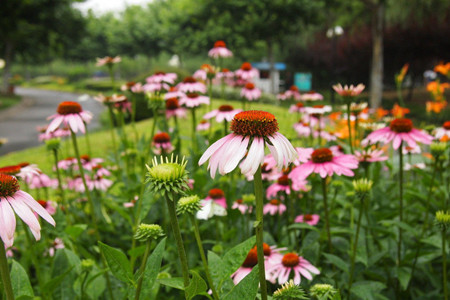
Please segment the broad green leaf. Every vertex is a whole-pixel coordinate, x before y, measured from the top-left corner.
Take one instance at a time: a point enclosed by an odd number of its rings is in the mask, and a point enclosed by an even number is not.
[[[239,244],[231,249],[225,254],[223,258],[223,262],[226,268],[225,270],[226,274],[222,274],[225,276],[229,276],[239,268],[247,256],[250,250],[255,244],[256,237],[254,236]]]
[[[328,261],[340,269],[347,273],[349,272],[349,267],[347,263],[339,257],[332,254],[324,253],[323,254],[327,259]]]
[[[124,282],[130,283],[134,283],[133,275],[131,269],[130,264],[126,256],[123,252],[119,250],[109,246],[99,241],[99,245],[102,253],[103,254],[110,269],[116,278]]]
[[[372,300],[377,298],[373,297],[378,294],[384,289],[386,288],[386,285],[380,282],[376,281],[360,281],[355,283],[352,287],[351,292],[362,299]]]
[[[222,259],[215,253],[211,251],[208,251],[208,264],[213,282],[216,287],[220,287],[220,284],[224,276],[223,276],[225,272],[224,267],[224,265]]]
[[[161,284],[164,285],[181,290],[184,290],[184,283],[183,278],[179,277],[174,277],[176,278],[161,278],[156,280]]]
[[[63,273],[55,277],[54,277],[49,281],[44,284],[44,288],[45,292],[50,294],[53,293],[53,292],[57,286],[59,286],[64,279],[70,272],[75,266],[72,266]]]
[[[10,274],[13,292],[15,298],[23,297],[24,296],[33,297],[34,295],[28,276],[24,268],[19,263],[12,259],[12,264]]]
[[[193,276],[192,277],[189,284],[186,289],[186,292],[188,300],[190,300],[195,297],[195,296],[205,292],[208,288],[206,282],[202,279],[198,273],[194,271],[190,271]]]
[[[442,239],[441,235],[434,235],[430,236],[421,240],[423,242],[427,244],[429,244],[439,249],[442,249]]]
[[[63,300],[68,299],[75,299],[76,295],[73,289],[73,284],[78,276],[80,272],[81,267],[80,266],[81,263],[79,257],[71,251],[67,249],[57,249],[52,268],[52,278],[58,278],[58,281],[52,295],[54,300],[59,299]]]
[[[146,284],[143,284],[141,292],[141,299],[149,299],[152,292],[153,287],[161,267],[161,264],[164,253],[165,248],[166,238],[163,238],[159,243],[149,257],[147,261],[143,276],[144,276],[143,281]]]
[[[317,228],[306,223],[296,223],[291,225],[287,228],[290,230],[295,229],[306,229],[310,230],[319,231]]]
[[[87,224],[77,224],[70,226],[66,227],[65,231],[71,238],[75,240],[86,230],[87,226]]]
[[[259,267],[260,266],[256,265],[249,274],[236,285],[223,299],[224,300],[247,299],[255,299],[258,291],[259,279]]]
[[[411,268],[407,267],[398,267],[396,271],[397,271],[397,276],[400,282],[402,289],[402,290],[406,290],[407,287],[411,278]]]

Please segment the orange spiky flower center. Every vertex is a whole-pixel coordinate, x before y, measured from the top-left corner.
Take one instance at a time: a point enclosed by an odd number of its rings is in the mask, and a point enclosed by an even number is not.
[[[288,253],[284,255],[282,259],[282,264],[286,267],[294,267],[298,265],[300,261],[300,258],[297,254],[293,253]]]
[[[270,202],[271,205],[276,205],[277,206],[281,204],[281,202],[277,199],[272,199]]]
[[[129,88],[133,87],[136,83],[137,82],[131,81],[126,83],[126,87]]]
[[[243,200],[242,199],[238,199],[235,201],[239,204],[243,204]]]
[[[43,200],[37,200],[37,201],[42,207],[46,208],[47,205],[47,201]]]
[[[297,102],[296,105],[297,108],[303,108],[304,106],[304,104],[300,102]]]
[[[197,81],[196,79],[191,76],[187,77],[183,80],[183,83],[196,83]]]
[[[163,71],[158,71],[153,74],[157,75],[165,75],[167,74]]]
[[[263,243],[263,248],[264,256],[270,256],[271,254],[271,249],[269,245],[265,243]],[[251,249],[257,251],[257,247],[256,245]]]
[[[304,221],[312,221],[313,220],[313,216],[310,214],[305,214],[303,218]]]
[[[262,173],[267,173],[272,172],[270,171],[272,170],[268,169],[268,165],[267,163],[263,163],[263,166],[262,164],[261,169]]]
[[[166,109],[169,110],[175,110],[179,108],[180,108],[180,106],[177,98],[169,98],[168,100],[167,98],[166,105]]]
[[[161,132],[154,135],[153,140],[155,143],[160,144],[166,143],[170,142],[170,138],[169,134],[165,132]]]
[[[278,123],[274,115],[270,113],[262,111],[250,110],[252,111],[246,111],[236,114],[231,122],[231,130],[236,134],[243,136],[252,136],[265,137],[270,136],[277,132],[279,128]]]
[[[209,122],[206,120],[202,120],[201,119],[200,124],[205,124]]]
[[[443,127],[444,129],[449,130],[450,130],[450,121],[446,121],[445,123],[444,121]]]
[[[223,68],[222,71],[223,73],[227,73],[231,71],[227,68]]]
[[[225,48],[226,48],[226,43],[224,41],[220,40],[219,40],[215,42],[214,47],[215,48],[220,48],[218,47]]]
[[[76,114],[77,114],[83,111],[81,106],[78,102],[70,101],[64,101],[59,104],[57,109],[57,113],[61,115]]]
[[[21,166],[17,165],[13,165],[15,166],[7,166],[0,168],[0,173],[2,174],[11,175],[15,175],[19,173],[21,169]]]
[[[16,166],[19,166],[21,168],[29,166],[31,164],[28,162],[24,162],[20,163]]]
[[[298,87],[294,85],[292,85],[289,89],[290,91],[297,92],[299,91]]]
[[[216,188],[209,190],[208,196],[212,198],[213,199],[219,199],[224,197],[224,193],[223,190]]]
[[[245,62],[241,65],[241,69],[245,71],[250,71],[252,68],[251,64],[249,62]]]
[[[315,163],[323,163],[332,161],[333,155],[331,150],[327,148],[320,148],[315,150],[314,150],[312,154],[311,155],[312,161]]]
[[[390,124],[390,129],[395,132],[398,133],[406,133],[410,132],[413,128],[413,124],[411,120],[406,118],[400,118],[393,120]]]
[[[13,195],[18,191],[19,191],[20,187],[17,179],[13,176],[5,174],[0,174],[0,196],[1,198],[14,196]]]
[[[255,248],[252,248],[249,252],[247,256],[242,265],[243,267],[247,268],[251,268],[255,266],[258,262],[257,256],[257,252]]]
[[[81,154],[80,159],[86,162],[90,162],[91,160],[90,156],[86,154],[83,155],[82,156]]]
[[[188,93],[186,96],[189,98],[193,99],[198,97],[199,95],[196,93]]]
[[[255,86],[253,83],[246,83],[245,88],[245,89],[252,90],[256,87]]]
[[[233,110],[234,109],[233,106],[229,105],[221,105],[218,109],[219,111],[224,112],[228,112]]]
[[[278,184],[284,186],[289,186],[290,184],[290,180],[287,175],[283,175],[279,177],[277,181]]]

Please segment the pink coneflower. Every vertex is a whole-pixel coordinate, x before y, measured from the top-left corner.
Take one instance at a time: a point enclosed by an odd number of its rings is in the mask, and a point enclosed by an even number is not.
[[[283,204],[282,204],[280,200],[276,199],[272,199],[269,203],[265,204],[263,208],[263,213],[266,214],[274,215],[277,214],[282,215],[286,210],[286,206]]]
[[[132,81],[128,82],[127,82],[120,87],[120,90],[124,92],[127,91],[131,91],[131,88],[136,85],[136,82]]]
[[[303,103],[302,102],[298,102],[290,106],[289,111],[289,112],[294,113],[303,113],[305,112],[305,108]]]
[[[37,213],[48,222],[54,226],[55,226],[55,221],[47,211],[35,200],[27,193],[21,190],[17,179],[12,176],[0,173],[0,236],[6,247],[7,248],[12,247],[14,240],[14,234],[16,226],[16,220],[14,212],[28,225],[36,240],[40,240],[40,233],[41,227],[38,220],[34,214],[33,211]]]
[[[115,103],[127,100],[126,96],[121,94],[114,94],[110,96],[106,96],[102,94],[98,94],[100,95],[94,96],[94,100],[106,105],[112,104],[116,104]]]
[[[113,183],[112,181],[101,176],[99,176],[95,175],[93,179],[87,179],[86,182],[87,185],[89,190],[91,191],[95,189],[98,190],[106,191]]]
[[[345,154],[344,149],[341,145],[332,145],[334,146],[330,146],[329,148],[331,151],[333,156],[338,156],[343,155]]]
[[[267,139],[271,144],[267,144],[279,167],[286,166],[291,162],[296,159],[297,153],[287,138],[278,132],[278,123],[274,115],[267,112],[259,111],[245,111],[236,114],[232,121],[230,127],[233,132],[217,141],[208,148],[199,160],[199,165],[201,165],[209,159],[208,169],[210,169],[210,175],[214,178],[217,170],[223,175],[230,172],[235,169],[241,160],[245,157],[244,161],[240,166],[242,173],[246,175],[254,175],[264,160],[264,148]]]
[[[301,281],[301,275],[309,280],[312,280],[312,274],[320,274],[320,271],[315,267],[308,261],[295,253],[287,253],[283,256],[278,256],[276,260],[274,259],[267,270],[270,275],[268,278],[269,281],[275,284],[278,280],[279,285],[286,283],[289,279],[291,272],[293,272],[294,278],[294,284],[299,285]]]
[[[327,148],[321,148],[315,150],[311,155],[311,160],[305,163],[298,166],[289,174],[289,178],[290,178],[294,181],[305,178],[314,172],[319,174],[323,179],[327,176],[331,176],[335,173],[338,175],[354,176],[352,169],[356,169],[358,166],[358,162],[353,155],[346,155],[334,156],[331,150]]]
[[[231,122],[231,121],[237,113],[242,112],[242,110],[240,109],[234,109],[233,106],[229,105],[222,105],[217,109],[210,112],[209,112],[202,117],[205,119],[210,119],[214,117],[216,118],[216,122],[220,123],[226,120],[227,122]]]
[[[142,83],[139,82],[137,83],[130,88],[130,90],[131,92],[136,94],[141,93],[145,92],[144,91]]]
[[[174,84],[176,79],[177,79],[177,74],[175,73],[166,73],[162,71],[157,71],[159,72],[156,72],[152,75],[146,78],[146,82],[149,83],[163,83]]]
[[[143,91],[145,92],[152,93],[168,91],[170,88],[170,87],[167,83],[163,82],[150,82],[152,83],[147,83],[142,86]]]
[[[119,56],[112,57],[108,56],[101,58],[96,58],[97,62],[96,61],[96,66],[105,66],[103,65],[111,66],[114,64],[121,62],[121,57]]]
[[[319,222],[320,216],[316,214],[303,214],[305,215],[300,215],[295,218],[294,222],[297,223],[306,223],[312,226],[316,225]]]
[[[131,102],[126,99],[125,100],[114,103],[114,108],[124,113],[128,112],[131,113],[132,107]]]
[[[209,50],[208,55],[209,57],[216,58],[222,57],[224,58],[233,56],[232,52],[228,49],[227,50],[226,45],[224,41],[220,40],[214,43],[214,47],[213,48]]]
[[[65,170],[67,170],[72,167],[76,165],[77,163],[77,159],[73,157],[68,157],[58,162],[58,168]]]
[[[235,285],[236,285],[252,271],[253,267],[257,265],[258,261],[256,248],[252,248],[248,253],[246,258],[242,264],[231,276]]]
[[[196,126],[197,131],[205,131],[209,130],[210,126],[210,123],[205,120],[201,120],[197,126],[197,128]]]
[[[238,209],[242,214],[251,213],[253,209],[253,207],[244,203],[242,199],[237,199],[233,204],[231,208],[234,209]]]
[[[169,134],[165,132],[161,132],[154,135],[152,144],[154,148],[153,152],[158,155],[163,154],[161,153],[167,154],[173,151],[174,147],[172,146],[171,141]]]
[[[269,198],[276,197],[277,193],[281,191],[286,193],[287,195],[291,195],[291,190],[298,191],[300,190],[307,191],[309,190],[306,185],[307,184],[306,180],[296,180],[295,183],[296,184],[292,183],[288,176],[283,174],[278,178],[276,182],[269,186],[266,191],[266,197]]]
[[[295,147],[296,152],[297,150],[298,155],[297,159],[293,161],[293,164],[297,166],[301,164],[301,163],[305,163],[309,161],[307,160],[310,160],[311,156],[314,151],[314,149],[313,148],[309,148]]]
[[[305,108],[305,112],[310,115],[317,118],[320,114],[320,116],[330,112],[332,111],[332,107],[328,105],[316,105],[312,107],[307,107]]]
[[[167,99],[165,104],[166,108],[165,112],[166,114],[166,118],[169,119],[173,117],[184,118],[186,118],[186,109],[181,107],[177,98],[171,98]]]
[[[358,86],[349,85],[351,86],[346,85],[343,87],[340,83],[332,86],[333,88],[340,96],[345,97],[353,97],[357,96],[365,89],[365,85],[361,84],[356,85]]]
[[[91,170],[96,166],[104,162],[105,161],[101,158],[91,158],[89,155],[85,154],[83,155],[81,155],[80,158],[83,168],[90,171]],[[76,159],[75,162],[76,164]]]
[[[212,189],[208,192],[208,196],[205,199],[205,201],[213,200],[214,201],[221,206],[226,209],[227,207],[226,199],[224,194],[223,190],[216,188]]]
[[[388,160],[388,156],[386,156],[384,151],[380,149],[376,150],[369,149],[367,150],[362,150],[361,152],[356,150],[354,154],[356,159],[360,162],[370,162],[368,163],[375,162],[384,161]]]
[[[323,139],[327,141],[335,141],[337,138],[335,134],[324,130],[320,130],[322,131],[314,131],[313,133],[313,137],[316,138],[320,136]]]
[[[37,201],[50,215],[54,215],[56,213],[56,209],[57,205],[56,203],[52,201],[42,200],[37,200]]]
[[[129,208],[134,207],[139,198],[140,197],[136,196],[129,202],[122,203],[124,204],[122,205],[126,208]]]
[[[209,105],[210,101],[209,97],[197,94],[198,93],[189,93],[185,95],[184,95],[180,98],[179,103],[180,105],[184,105],[187,107],[192,108],[197,107],[203,104]]]
[[[257,89],[253,83],[246,83],[244,87],[242,88],[241,93],[240,95],[250,101],[253,101],[259,99],[261,96],[261,92],[258,88]]]
[[[18,165],[16,166],[20,167],[20,172],[17,173],[17,177],[19,177],[26,181],[28,183],[33,177],[38,176],[42,173],[40,169],[38,168],[36,164],[29,164],[25,162]],[[1,171],[0,169],[0,173],[5,173]],[[13,175],[15,174],[11,174],[9,175]]]
[[[443,140],[447,141],[450,140],[450,121],[445,121],[447,122],[444,122],[442,127],[440,127],[436,128],[434,134],[436,139]]]
[[[294,124],[293,127],[294,129],[297,133],[299,137],[309,137],[311,134],[311,128],[308,123],[302,122],[301,121],[299,122]]]
[[[56,188],[58,185],[58,180],[56,179],[52,179],[47,175],[41,172],[40,172],[34,176],[30,176],[25,180],[29,187],[33,189],[44,188],[48,188],[48,187],[52,188]]]
[[[37,129],[39,132],[39,141],[46,141],[54,138],[58,138],[70,136],[70,130],[67,128],[63,128],[57,129],[52,132],[47,133],[46,131],[48,127],[49,126],[44,126],[46,127],[38,127]]]
[[[219,79],[223,78],[227,79],[231,79],[234,78],[234,73],[227,68],[223,68],[221,71],[217,72],[216,77]]]
[[[200,203],[202,207],[197,213],[196,216],[197,219],[207,220],[213,217],[214,216],[224,216],[228,215],[226,209],[215,201],[211,200],[201,200]]]
[[[395,119],[391,122],[389,127],[382,128],[371,133],[362,142],[363,146],[369,143],[374,144],[378,142],[381,142],[385,144],[393,141],[393,147],[395,150],[399,148],[402,142],[406,142],[410,147],[415,147],[418,142],[425,144],[429,144],[433,141],[433,137],[424,132],[414,128],[411,119],[402,118],[400,119]]]
[[[426,164],[424,163],[420,163],[412,164],[406,163],[404,167],[404,170],[407,171],[414,169],[424,169],[426,168]]]
[[[48,249],[48,253],[50,257],[52,257],[54,256],[57,249],[64,249],[65,247],[63,240],[60,238],[55,238],[55,239],[52,244],[52,246]]]
[[[92,167],[92,170],[96,176],[110,176],[111,174],[111,172],[107,169],[102,166],[102,165],[99,164]]]
[[[319,101],[323,100],[323,96],[317,92],[311,91],[310,92],[303,94],[300,96],[300,100],[303,101]]]
[[[170,87],[170,88],[166,94],[164,95],[164,99],[167,100],[173,98],[179,98],[183,96],[184,94],[184,93],[178,90],[177,87]]]
[[[51,132],[58,128],[62,124],[70,128],[72,132],[77,133],[79,129],[83,133],[85,133],[85,123],[89,123],[93,117],[91,113],[87,111],[84,111],[79,103],[71,101],[67,101],[60,103],[57,109],[57,114],[52,115],[47,118],[48,120],[53,119],[50,123],[47,129],[47,133]]]
[[[196,80],[205,81],[207,80],[207,71],[203,69],[198,69],[200,70],[196,70],[192,76],[192,77],[196,79]]]
[[[301,95],[297,86],[293,85],[288,89],[290,90],[285,91],[285,93],[279,95],[276,97],[280,100],[295,100],[297,101],[301,99]]]
[[[195,78],[191,77],[186,77],[183,81],[178,84],[177,87],[181,92],[186,93],[206,93],[206,87],[204,83],[198,82]]]
[[[235,71],[235,76],[236,76],[241,79],[246,81],[254,79],[259,77],[259,72],[257,69],[252,67],[252,65],[248,62],[244,62],[239,69]]]

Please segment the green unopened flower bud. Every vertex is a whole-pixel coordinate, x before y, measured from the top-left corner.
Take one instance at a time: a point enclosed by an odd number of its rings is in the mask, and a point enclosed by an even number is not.
[[[255,202],[255,195],[253,194],[244,194],[242,197],[243,203],[246,204],[254,204]]]
[[[336,293],[338,292],[332,285],[328,284],[316,284],[310,288],[310,293],[312,297],[316,297],[318,299],[333,299]]]
[[[55,138],[47,140],[45,142],[47,150],[52,151],[58,151],[60,147],[60,138]]]
[[[434,156],[432,157],[438,158],[444,154],[447,148],[447,144],[444,142],[433,142],[430,146],[431,154]]]
[[[159,164],[156,156],[152,162],[153,167],[146,166],[148,170],[146,183],[150,183],[150,191],[162,193],[164,197],[167,195],[173,202],[173,193],[184,196],[189,188],[187,184],[188,179],[186,167],[187,161],[183,158],[180,164],[177,156],[174,161],[174,156],[172,155],[170,159],[161,157]]]
[[[427,125],[424,127],[424,131],[425,130],[430,134],[434,131],[436,127],[434,125],[430,124],[431,125]]]
[[[449,227],[450,229],[450,214],[448,210],[447,212],[441,211],[437,211],[435,217],[435,221],[436,225],[442,230],[446,232]]]
[[[138,227],[134,236],[135,239],[144,242],[148,240],[155,239],[155,240],[162,236],[164,236],[164,232],[160,225],[154,224],[140,224]]]
[[[338,180],[333,180],[331,183],[331,185],[335,187],[336,188],[340,188],[344,186],[344,183],[342,181]]]
[[[163,107],[165,99],[158,93],[155,93],[149,92],[145,94],[148,101],[148,108],[154,109],[155,110]]]
[[[196,195],[192,195],[194,196],[183,197],[178,200],[177,207],[177,213],[180,214],[186,214],[184,213],[194,214],[199,210],[201,209],[200,200],[200,198]]]
[[[367,195],[371,189],[374,182],[366,178],[360,178],[362,179],[355,180],[354,179],[352,183],[355,191],[356,196],[357,196],[361,199]]]
[[[305,294],[305,293],[302,288],[298,285],[294,284],[294,282],[291,278],[291,280],[281,286],[281,288],[277,289],[273,294],[273,299],[281,300],[300,299],[308,299]]]
[[[81,266],[82,270],[88,271],[88,272],[92,269],[95,264],[94,260],[90,259],[83,259],[81,262]]]

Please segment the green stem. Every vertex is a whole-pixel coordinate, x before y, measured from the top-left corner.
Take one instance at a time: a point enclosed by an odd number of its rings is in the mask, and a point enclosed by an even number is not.
[[[62,185],[62,181],[61,174],[60,170],[58,166],[58,151],[57,149],[53,149],[53,153],[55,162],[55,167],[58,183],[58,189],[60,193],[63,206],[67,209],[68,209],[68,203],[66,203],[65,195],[64,190]],[[66,220],[69,224],[69,219],[67,219]]]
[[[403,142],[401,142],[398,152],[399,154],[399,219],[401,223],[403,220],[403,155],[402,150],[403,146]],[[402,234],[402,229],[400,225],[399,228],[399,237],[397,251],[398,251],[397,256],[397,265],[400,265],[401,259]]]
[[[347,106],[347,122],[349,134],[348,139],[349,144],[351,152],[352,155],[353,153],[352,134],[351,122],[351,118],[350,105],[351,105],[350,101],[348,101]]]
[[[113,69],[113,65],[112,64],[108,64],[108,68],[110,76],[112,88],[113,89],[113,93],[117,92],[116,91],[115,85],[115,81]]]
[[[2,239],[0,239],[0,273],[3,285],[3,289],[7,300],[15,300],[12,288],[11,280],[9,270],[7,259],[6,255],[5,246]]]
[[[139,277],[138,284],[135,295],[135,300],[139,300],[142,287],[143,280],[144,276],[144,273],[147,262],[151,247],[151,241],[149,238],[146,243],[146,247],[142,262],[139,271]]]
[[[224,119],[224,135],[225,137],[228,133],[228,123],[226,119]]]
[[[114,129],[114,113],[112,108],[112,104],[107,104],[108,107],[110,122],[111,142],[112,140],[113,150],[114,154],[117,165],[119,168],[120,170],[120,163],[118,153],[118,149],[117,149],[115,136]]]
[[[360,200],[360,207],[357,225],[355,239],[354,239],[352,252],[351,263],[350,275],[349,279],[348,292],[349,299],[350,299],[352,283],[353,283],[354,269],[355,265],[356,251],[358,243],[359,234],[363,212],[364,206],[364,198],[363,196]]]
[[[194,106],[191,110],[192,118],[192,148],[195,154],[197,144],[196,137],[196,123],[197,125],[196,118],[196,109]],[[195,166],[195,163],[194,164]]]
[[[259,270],[259,274],[261,294],[261,300],[267,300],[267,288],[265,274],[264,258],[263,245],[263,186],[262,181],[261,166],[259,166],[254,176],[254,186],[256,206],[256,220],[255,224],[256,238],[257,254]]]
[[[132,108],[131,117],[132,127],[134,132],[135,138],[135,143],[137,146],[138,140],[138,133],[136,127],[135,119],[136,115],[136,96],[133,92],[132,95]]]
[[[318,119],[318,143],[320,147],[322,144],[321,129],[321,118],[319,114]]]
[[[196,219],[193,215],[190,215],[190,219],[194,227],[194,233],[197,244],[200,254],[207,279],[209,285],[212,291],[213,296],[215,300],[219,300],[219,297],[216,290],[211,277],[206,257],[203,247],[200,235],[198,223]]]
[[[322,189],[324,205],[325,215],[325,222],[327,234],[329,251],[330,253],[334,252],[332,250],[331,236],[329,218],[328,204],[327,201],[327,182],[326,184],[327,177],[323,178],[322,179]]]
[[[447,267],[446,248],[446,231],[444,228],[442,231],[442,255],[443,263],[442,261],[443,267],[443,281],[444,299],[447,300],[448,300],[448,291],[447,284],[448,286],[447,277]]]
[[[166,196],[166,201],[168,208],[171,224],[174,235],[176,241],[178,253],[181,264],[185,294],[187,299],[187,294],[186,289],[189,285],[189,269],[186,255],[182,238],[177,217],[176,212],[175,203]]]

